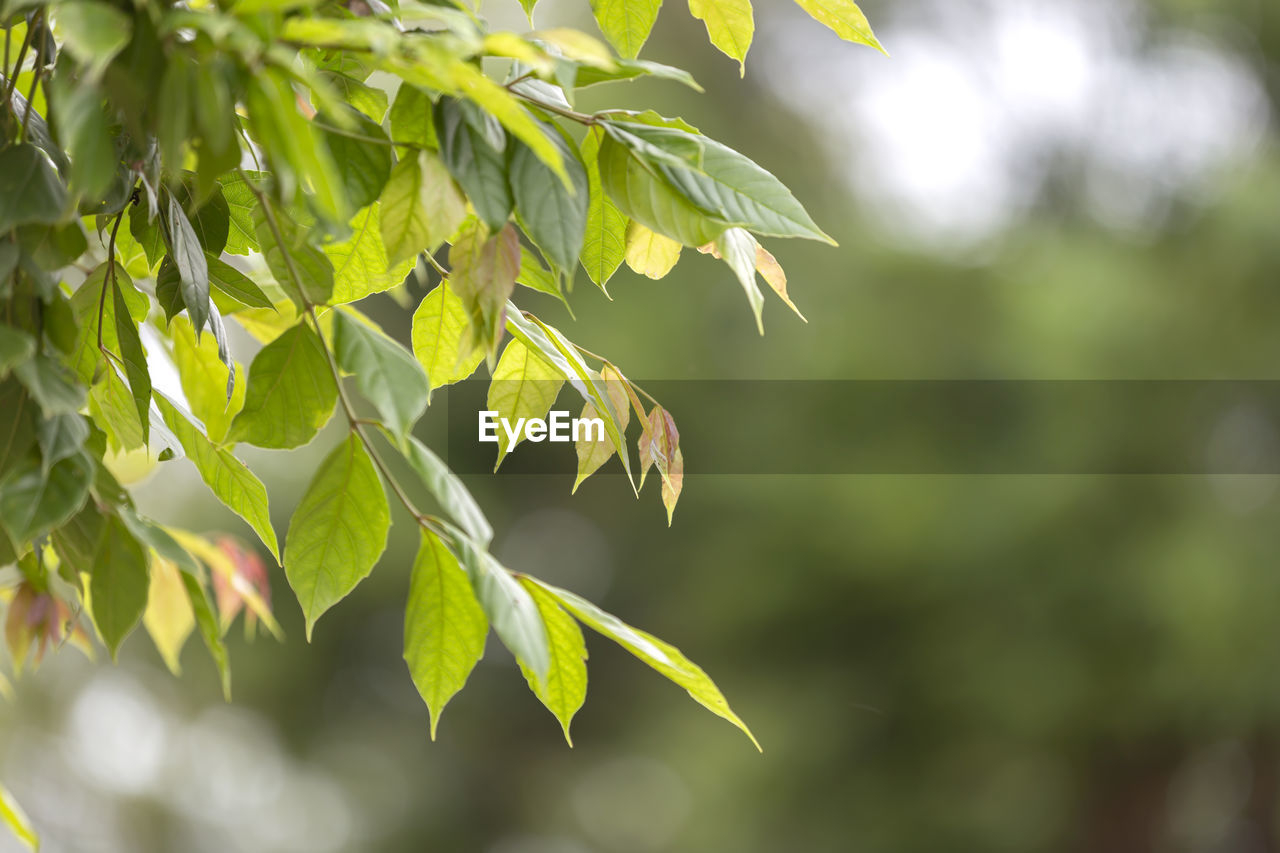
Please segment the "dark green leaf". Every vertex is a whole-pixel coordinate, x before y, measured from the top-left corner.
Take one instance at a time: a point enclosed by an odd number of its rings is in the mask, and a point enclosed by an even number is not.
[[[73,374],[61,364],[48,356],[39,354],[15,367],[13,372],[26,387],[32,397],[39,405],[46,417],[77,412],[85,403],[85,389],[76,382]]]
[[[114,659],[122,642],[139,622],[146,606],[149,582],[147,552],[118,517],[111,516],[106,518],[96,545],[90,585],[91,608],[94,622]]]
[[[36,348],[34,339],[26,333],[5,324],[0,324],[0,379],[4,378],[14,366],[22,363],[32,357]]]
[[[181,296],[198,336],[207,323],[209,311],[209,283],[208,266],[203,249],[189,220],[178,201],[173,195],[168,195],[166,219],[169,244],[169,256],[173,261],[179,274]]]
[[[0,234],[21,224],[57,224],[69,212],[70,204],[66,189],[43,153],[33,145],[23,143],[0,150]]]
[[[136,325],[133,322],[122,292],[118,284],[113,284],[114,316],[121,357],[137,409],[139,418],[143,425],[144,441],[146,441],[151,397],[151,381],[145,354]]]
[[[377,409],[385,425],[401,438],[409,433],[428,403],[431,389],[429,381],[421,366],[406,349],[376,328],[345,310],[337,310],[333,316],[333,348],[340,367],[353,376],[360,391]]]
[[[441,158],[449,172],[462,187],[482,221],[495,231],[501,229],[509,217],[513,207],[513,201],[507,178],[506,163],[502,150],[494,148],[483,130],[478,129],[468,118],[463,103],[444,97],[437,106],[435,114],[436,130],[440,145]],[[495,127],[497,133],[489,132],[488,136],[499,141],[503,139],[501,127]]]
[[[324,113],[319,113],[316,118],[318,126],[335,128],[321,133],[335,164],[339,165],[347,196],[353,209],[363,208],[377,200],[391,173],[392,163],[390,142],[381,126],[356,110],[347,110],[346,119],[352,130],[337,130],[337,121]]]
[[[568,142],[557,127],[545,127],[548,137],[561,151],[565,169],[570,177],[572,189],[566,187],[559,176],[543,163],[533,151],[517,140],[510,141],[509,179],[519,221],[523,229],[548,259],[561,271],[571,271],[576,264],[583,245],[589,199],[589,190],[586,172],[575,147]]]
[[[40,465],[33,465],[24,472],[7,480],[0,488],[0,519],[16,543],[27,542],[66,522],[84,505],[93,477],[93,463],[86,453],[76,453],[52,465],[46,472]]]
[[[272,308],[273,304],[270,299],[253,281],[237,269],[216,257],[209,255],[205,257],[208,265],[210,283],[214,288],[241,305],[257,308]]]

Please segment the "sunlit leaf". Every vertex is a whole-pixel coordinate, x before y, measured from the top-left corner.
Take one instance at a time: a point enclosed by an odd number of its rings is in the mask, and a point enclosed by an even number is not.
[[[507,302],[512,292],[520,267],[520,247],[518,235],[512,226],[508,225],[497,233],[490,236],[481,225],[465,230],[455,240],[449,255],[452,271],[449,282],[451,291],[456,295],[466,310],[469,326],[463,347],[476,346],[481,348],[492,365],[502,338]]]
[[[488,631],[488,621],[465,574],[453,553],[432,533],[423,531],[419,550],[413,566],[405,615],[404,638],[404,657],[415,685],[429,709],[431,720],[431,736],[434,741],[442,711],[447,703],[465,684],[469,675],[483,655]]]
[[[562,724],[566,740],[571,747],[570,724],[573,717],[585,702],[587,686],[586,647],[582,632],[576,621],[565,611],[552,594],[527,577],[521,577],[520,582],[532,597],[545,626],[548,640],[549,665],[545,679],[539,679],[525,666],[525,675],[534,693]]]
[[[343,310],[334,312],[333,347],[339,366],[353,377],[362,394],[376,407],[384,422],[396,435],[402,436],[410,431],[429,401],[431,386],[423,368],[405,348],[375,328]]]
[[[628,266],[635,272],[655,280],[663,278],[672,270],[679,260],[682,249],[681,243],[653,231],[637,222],[632,222],[627,226],[625,259]]]
[[[444,281],[429,293],[414,312],[412,328],[412,344],[414,355],[427,372],[432,387],[440,387],[454,383],[470,376],[484,358],[484,350],[477,345],[469,345],[467,308]]]
[[[388,264],[390,253],[384,248],[383,237],[386,229],[381,227],[379,206],[374,204],[358,212],[351,222],[352,234],[348,240],[327,245],[323,249],[334,267],[334,281],[332,295],[329,301],[334,304],[354,302],[372,294],[388,290],[401,284],[413,266],[412,256]]]
[[[628,219],[605,192],[601,179],[598,158],[603,131],[594,129],[584,137],[581,148],[581,155],[587,175],[589,200],[581,258],[581,262],[590,279],[604,291],[607,283],[624,259]]]
[[[591,7],[601,31],[618,52],[625,58],[635,59],[648,38],[656,19],[663,0],[592,0]]]
[[[195,615],[179,570],[171,561],[153,555],[151,562],[151,576],[146,608],[143,615],[143,624],[169,670],[176,675],[181,675],[181,652],[187,640],[195,628]]]
[[[853,0],[796,0],[797,4],[815,19],[832,30],[844,40],[869,46],[887,54],[875,35],[865,15]]]
[[[745,58],[752,42],[754,31],[754,22],[750,0],[689,0],[690,13],[704,22],[712,44],[728,56],[739,61],[741,73],[745,73]]]
[[[329,367],[322,343],[314,331],[303,322],[284,333],[261,350],[251,363],[244,405],[232,422],[225,439],[228,443],[243,442],[266,448],[293,448],[308,443],[332,415],[337,399],[337,387]]]
[[[326,457],[311,481],[292,518],[286,538],[284,557],[285,573],[304,612],[308,641],[319,617],[353,590],[370,572],[385,548],[390,524],[390,516],[386,496],[373,464],[359,437],[352,433]]]
[[[388,262],[393,264],[414,257],[422,251],[433,252],[458,229],[466,215],[466,203],[440,159],[426,150],[408,155],[396,164],[382,198],[381,234]]]
[[[604,465],[616,452],[616,448],[607,436],[596,437],[588,433],[574,443],[578,459],[577,475],[573,487],[574,493],[582,482]],[[630,417],[625,381],[610,364],[601,369],[601,377],[618,418],[619,431],[625,435]],[[585,420],[601,416],[592,402],[587,401],[580,417]]]
[[[519,421],[544,417],[554,403],[564,382],[564,376],[560,371],[518,340],[512,340],[507,346],[496,366],[487,396],[487,409],[497,411],[499,417],[514,425]],[[518,434],[513,442],[500,423],[497,430],[498,452],[495,469],[499,467],[503,459],[524,436]]]
[[[5,786],[0,785],[0,818],[19,841],[32,851],[38,851],[40,846],[39,839],[32,823],[13,796]]]

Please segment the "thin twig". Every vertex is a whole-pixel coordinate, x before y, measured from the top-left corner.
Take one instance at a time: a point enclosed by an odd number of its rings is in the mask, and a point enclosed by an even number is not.
[[[5,93],[6,106],[10,103],[20,71],[33,37],[35,20],[40,15],[35,15],[28,26],[14,66],[10,75]]]
[[[448,279],[450,275],[450,271],[444,267],[439,263],[431,252],[427,251],[423,251],[421,255],[435,270],[443,279]]]
[[[128,201],[118,215],[113,226],[108,246],[107,272],[104,276],[98,309],[97,332],[97,345],[100,350],[109,354],[104,345],[103,338],[103,332],[106,297],[109,288],[114,289],[116,280],[115,263],[115,250],[117,235],[125,213],[129,207]],[[131,202],[137,200],[131,196]],[[134,191],[136,194],[136,185]]]

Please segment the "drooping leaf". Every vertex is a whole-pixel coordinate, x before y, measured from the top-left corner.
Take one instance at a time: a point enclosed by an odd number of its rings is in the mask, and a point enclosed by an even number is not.
[[[16,543],[27,542],[63,524],[80,510],[88,497],[94,473],[93,460],[85,453],[76,453],[54,464],[46,470],[40,465],[33,464],[23,472],[10,476],[0,487],[0,521]]]
[[[188,321],[176,317],[169,330],[175,347],[173,353],[182,388],[193,413],[204,423],[208,438],[213,444],[221,443],[232,420],[242,407],[245,395],[244,369],[236,363],[236,381],[231,382],[230,370],[218,355],[216,342],[208,338],[197,341]],[[230,382],[234,391],[230,397],[224,391]]]
[[[286,574],[304,612],[308,641],[318,617],[353,590],[370,572],[385,548],[390,524],[390,515],[385,492],[372,462],[359,437],[352,433],[324,461],[309,485],[293,516],[286,538],[284,561]]]
[[[466,533],[470,538],[482,547],[487,547],[492,539],[493,530],[477,503],[464,484],[431,449],[411,435],[406,438],[403,449],[406,458],[423,483],[448,514]]]
[[[587,176],[589,197],[581,262],[590,279],[607,293],[606,284],[623,261],[625,254],[625,241],[628,219],[605,192],[601,179],[598,157],[603,131],[593,129],[582,141],[581,154]]]
[[[534,580],[539,585],[552,595],[566,609],[586,625],[616,642],[632,654],[670,680],[687,690],[692,698],[717,715],[727,720],[744,732],[759,749],[759,744],[745,724],[731,709],[720,690],[705,672],[673,646],[641,630],[634,628],[574,593]]]
[[[405,82],[399,88],[391,107],[389,119],[392,140],[397,143],[406,143],[424,148],[434,149],[438,146],[432,114],[431,101],[422,90]]]
[[[379,207],[376,203],[362,210],[351,220],[352,236],[343,242],[326,245],[324,249],[334,268],[334,284],[330,303],[337,304],[357,301],[372,294],[389,290],[401,284],[413,266],[412,255],[388,264],[389,253],[384,246]]]
[[[663,407],[655,405],[649,414],[646,428],[638,443],[640,463],[641,487],[650,464],[658,470],[662,484],[662,499],[668,515],[668,523],[671,524],[675,507],[682,489],[684,470],[682,451],[679,447],[679,434],[673,418]]]
[[[802,321],[809,322],[790,298],[788,292],[788,282],[785,272],[775,257],[751,237],[756,244],[754,265],[756,270],[771,288]],[[724,258],[715,243],[699,248],[699,252],[710,254],[719,259]]]
[[[229,451],[216,446],[164,396],[157,394],[156,401],[165,422],[176,436],[203,480],[217,499],[251,525],[278,563],[279,552],[276,534],[270,520],[267,492],[259,479],[238,459]]]
[[[470,63],[460,61],[451,65],[450,72],[457,87],[473,106],[480,108],[472,114],[485,114],[495,119],[512,136],[523,142],[567,184],[569,180],[559,148],[551,143],[538,122],[524,105],[509,91],[495,82]],[[440,137],[442,152],[444,137]]]
[[[430,397],[431,385],[422,367],[406,349],[376,328],[343,310],[333,312],[333,347],[339,366],[353,376],[360,391],[377,409],[387,427],[400,437],[407,434],[425,409]]]
[[[0,234],[6,233],[17,226],[28,224],[56,224],[62,219],[70,204],[66,188],[41,150],[32,145],[24,143],[10,146],[0,151]]]
[[[122,642],[140,621],[146,606],[149,584],[147,552],[118,517],[108,515],[103,524],[96,546],[89,591],[93,621],[114,659]]]
[[[467,333],[469,324],[466,306],[451,290],[447,281],[444,281],[425,296],[414,314],[412,328],[412,345],[415,357],[427,372],[432,387],[436,388],[455,383],[471,375],[484,357],[483,349],[475,345],[464,347],[469,341]]]
[[[252,209],[255,231],[259,245],[263,247],[263,255],[273,276],[300,309],[307,304],[319,305],[330,301],[334,288],[334,267],[326,254],[308,242],[304,228],[278,208],[268,211],[260,204]]]
[[[29,359],[34,353],[36,348],[35,341],[31,336],[24,332],[6,324],[0,324],[0,379],[5,378],[13,367]]]
[[[321,341],[313,330],[304,323],[299,323],[262,349],[251,363],[244,405],[232,422],[225,439],[227,443],[243,442],[265,448],[288,449],[308,443],[333,414],[338,392]]]
[[[573,488],[574,493],[582,482],[602,467],[616,452],[616,448],[606,435],[601,435],[597,438],[588,432],[574,443],[578,459],[577,475]],[[619,420],[619,431],[624,434],[629,423],[630,415],[625,381],[610,364],[601,369],[601,377]],[[584,406],[581,416],[583,420],[602,417],[589,400]]]
[[[689,0],[690,12],[705,24],[712,44],[728,56],[739,61],[741,73],[745,74],[745,58],[752,42],[754,31],[754,22],[750,0]]]
[[[564,170],[569,174],[569,187],[522,142],[512,142],[508,167],[510,184],[520,224],[533,242],[560,271],[571,271],[577,262],[583,245],[589,199],[589,188],[585,169],[576,150],[556,127],[546,127],[546,135],[561,152]]]
[[[440,148],[440,158],[448,171],[462,188],[481,219],[492,231],[501,229],[509,217],[514,204],[508,182],[505,156],[502,151],[494,148],[484,133],[468,120],[466,108],[461,102],[445,98],[437,106],[434,117]]]
[[[816,20],[829,28],[846,41],[863,44],[874,48],[888,55],[874,34],[866,16],[853,0],[796,0],[797,4]]]
[[[742,286],[754,315],[760,335],[764,333],[762,315],[764,297],[756,282],[756,255],[757,243],[750,233],[740,228],[732,228],[725,231],[715,242],[716,252],[732,270]]]
[[[656,20],[663,0],[592,0],[591,5],[595,18],[601,31],[619,54],[628,59],[635,59],[648,38]]]
[[[60,32],[67,50],[87,67],[89,76],[95,78],[101,75],[117,54],[129,43],[132,30],[131,18],[120,10],[107,4],[92,2],[73,2],[60,6],[58,20]]]
[[[67,413],[42,420],[37,427],[37,440],[40,448],[42,470],[47,474],[53,465],[78,453],[83,449],[89,436],[89,426],[87,420],[79,413]]]
[[[143,447],[146,443],[146,432],[149,426],[145,426],[137,411],[136,402],[127,384],[119,374],[113,362],[107,361],[100,379],[89,391],[89,411],[94,420],[106,434],[112,448],[118,451],[128,451]]]
[[[119,352],[143,429],[144,442],[148,439],[149,433],[148,427],[152,385],[146,357],[137,328],[133,321],[119,285],[113,283],[114,317],[119,347]]]
[[[521,432],[512,440],[505,431],[500,421],[497,431],[498,449],[495,472],[505,457],[523,437],[520,422],[533,418],[544,417],[550,409],[564,384],[564,376],[560,371],[518,340],[513,339],[507,346],[496,366],[487,396],[487,409],[497,411],[500,419],[504,419]]]
[[[585,702],[587,686],[586,647],[581,628],[549,592],[527,577],[522,577],[519,581],[532,597],[545,626],[548,640],[549,666],[545,679],[539,679],[526,668],[522,667],[533,692],[561,723],[568,745],[573,745],[570,733],[570,724],[573,717]]]
[[[642,160],[612,135],[606,135],[601,142],[598,160],[603,188],[622,213],[652,230],[690,246],[703,245],[712,241],[729,226],[698,208],[657,172],[656,166]]]
[[[211,285],[217,293],[213,295],[214,301],[219,305],[227,304],[218,300],[217,292],[241,306],[260,308],[273,308],[272,302],[257,284],[233,266],[211,255],[206,255]]]
[[[170,255],[179,273],[182,299],[197,335],[201,332],[207,323],[209,310],[209,273],[204,251],[186,214],[174,196],[169,195],[166,217]]]
[[[414,683],[429,709],[431,720],[431,735],[434,740],[442,711],[449,700],[464,686],[469,675],[483,655],[488,629],[488,621],[466,576],[455,557],[438,537],[424,530],[419,551],[413,567],[405,615],[404,656]]]
[[[151,562],[151,572],[147,603],[143,616],[143,624],[170,672],[181,676],[181,652],[187,640],[195,628],[195,615],[179,570],[175,564],[166,559],[153,555]]]
[[[246,255],[253,251],[259,251],[260,247],[256,230],[254,210],[258,207],[256,197],[250,187],[239,174],[232,174],[221,179],[222,194],[229,206],[229,232],[225,251],[233,254]],[[248,173],[250,177],[254,177],[254,173]]]
[[[637,222],[632,221],[627,227],[625,261],[634,272],[655,280],[663,278],[674,268],[680,257],[682,245],[678,242],[655,232]]]
[[[85,399],[84,389],[76,382],[73,374],[59,362],[44,354],[38,354],[14,367],[13,373],[26,387],[32,398],[40,407],[46,417],[74,413],[84,405]]]
[[[382,198],[381,232],[388,262],[392,264],[415,257],[420,251],[433,252],[456,232],[466,215],[466,203],[440,159],[428,151],[420,151],[409,155],[396,164]]]
[[[459,560],[494,631],[520,664],[540,682],[544,683],[550,668],[550,655],[546,627],[532,597],[516,578],[490,554],[459,533],[456,543],[459,549]]]
[[[347,197],[352,209],[364,208],[377,200],[388,180],[392,167],[390,142],[380,124],[354,109],[347,109],[345,113],[345,123],[352,125],[350,130],[339,129],[337,120],[323,112],[316,115],[315,122],[322,127],[321,134],[334,163],[338,164]]]
[[[72,296],[71,307],[80,327],[67,363],[83,382],[90,383],[101,366],[104,357],[98,349],[99,321],[101,316],[101,339],[103,347],[112,352],[118,353],[120,349],[115,318],[115,301],[108,283],[105,297],[103,291],[110,265],[104,263],[94,270]],[[135,289],[127,274],[116,264],[115,278],[133,320],[137,322],[145,318],[150,307],[150,301]]]
[[[678,82],[698,92],[703,92],[702,88],[689,72],[676,67],[652,61],[635,59],[617,59],[615,63],[615,68],[611,70],[588,67],[579,67],[575,82],[578,89],[604,83],[633,80],[644,77],[651,77]]]
[[[450,288],[465,308],[469,325],[464,347],[479,346],[492,366],[502,338],[507,302],[513,290],[520,267],[520,243],[515,229],[508,224],[495,234],[489,235],[481,225],[464,231],[454,241],[449,257],[451,265]]]

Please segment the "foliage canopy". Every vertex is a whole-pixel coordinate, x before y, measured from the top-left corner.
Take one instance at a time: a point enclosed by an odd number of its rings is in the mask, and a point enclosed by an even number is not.
[[[829,240],[785,187],[762,167],[679,119],[626,110],[576,111],[574,94],[586,87],[649,76],[698,87],[687,72],[637,58],[659,11],[656,0],[592,0],[602,39],[572,29],[496,32],[466,3],[295,0],[9,2],[4,5],[4,107],[0,112],[0,584],[7,603],[6,638],[16,671],[68,640],[90,652],[97,637],[112,655],[141,623],[172,669],[192,632],[206,643],[229,696],[231,681],[224,633],[238,613],[280,635],[255,551],[141,516],[114,472],[123,453],[147,453],[164,467],[188,459],[217,499],[243,518],[282,567],[306,617],[307,630],[373,570],[386,545],[394,502],[422,529],[405,619],[405,660],[430,712],[433,737],[445,703],[464,685],[491,628],[513,654],[534,692],[568,730],[587,690],[583,624],[609,637],[750,735],[706,674],[674,648],[575,595],[502,566],[487,550],[493,530],[464,485],[412,431],[436,391],[487,365],[494,379],[568,384],[606,428],[605,440],[579,443],[579,483],[615,456],[636,490],[654,467],[669,517],[681,492],[684,463],[673,416],[605,358],[586,351],[516,303],[517,285],[565,299],[579,266],[601,291],[622,264],[656,279],[671,269],[686,245],[722,258],[744,290],[759,325],[764,300],[756,273],[789,305],[784,274],[757,236]],[[234,452],[237,444],[286,450],[310,443],[337,411],[348,429],[311,478],[280,547],[263,484]],[[689,0],[716,48],[743,63],[755,30],[749,0]],[[406,281],[439,280],[414,309],[411,348],[395,341],[355,306],[373,293],[408,300]],[[880,47],[852,0],[797,1],[846,40]],[[511,418],[545,416],[556,394],[492,394],[492,405]],[[233,354],[227,327],[236,323],[262,344],[246,368]],[[34,846],[34,835],[18,807],[0,789],[0,817]],[[162,361],[174,367],[181,387],[162,391],[151,372]],[[433,497],[439,514],[419,509],[417,492]],[[536,0],[521,0],[532,22]]]

